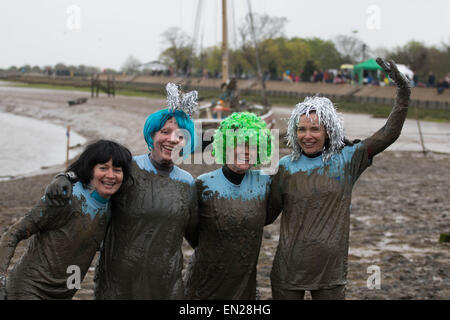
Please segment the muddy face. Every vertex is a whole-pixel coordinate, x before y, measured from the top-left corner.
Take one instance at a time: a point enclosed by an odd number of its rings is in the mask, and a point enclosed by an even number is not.
[[[257,151],[253,148],[250,149],[248,143],[246,143],[245,146],[242,144],[238,144],[234,150],[234,163],[228,164],[227,165],[232,171],[239,174],[243,174],[249,170],[252,166],[256,160],[256,153]]]
[[[186,141],[180,130],[175,118],[172,117],[166,121],[165,125],[158,131],[154,133],[153,137],[153,143],[154,147],[152,150],[151,155],[152,159],[159,163],[173,163],[172,156],[172,152],[180,148],[185,147]]]
[[[93,169],[93,177],[91,181],[91,184],[96,190],[99,195],[105,198],[109,197],[118,191],[122,183],[123,179],[123,172],[121,167],[117,167],[113,165],[111,158],[108,162],[101,164],[96,164]]]
[[[300,146],[304,153],[308,155],[313,155],[322,151],[324,147],[327,136],[328,137],[324,126],[319,124],[318,118],[315,112],[311,112],[308,119],[307,115],[302,115],[298,124],[297,132],[297,136],[298,142]]]

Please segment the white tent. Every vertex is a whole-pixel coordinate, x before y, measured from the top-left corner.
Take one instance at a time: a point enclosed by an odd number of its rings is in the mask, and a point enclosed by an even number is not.
[[[168,67],[158,61],[153,61],[143,64],[142,64],[139,66],[142,70],[147,69],[145,70],[158,71],[164,71],[168,70]]]
[[[414,72],[405,65],[401,64],[397,64],[398,70],[407,76],[409,80],[412,80],[414,75]]]

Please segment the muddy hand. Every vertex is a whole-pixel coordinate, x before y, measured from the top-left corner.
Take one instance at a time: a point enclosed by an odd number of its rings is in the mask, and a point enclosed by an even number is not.
[[[50,206],[60,207],[65,205],[68,201],[71,196],[72,192],[72,185],[70,181],[67,177],[63,176],[59,176],[52,180],[52,181],[47,187],[45,191],[45,195],[46,201]]]
[[[384,70],[399,88],[410,88],[410,82],[405,75],[398,70],[397,66],[393,60],[390,60],[387,62],[383,59],[379,57],[375,60]]]

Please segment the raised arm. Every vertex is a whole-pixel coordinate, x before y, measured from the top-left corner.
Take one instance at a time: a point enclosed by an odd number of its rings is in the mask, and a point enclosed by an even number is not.
[[[382,58],[377,58],[377,62],[385,71],[397,86],[397,93],[393,109],[392,110],[385,125],[379,130],[371,136],[364,140],[365,145],[367,146],[369,157],[370,158],[385,150],[388,147],[399,137],[407,114],[410,95],[411,91],[410,86],[410,82],[398,69],[394,61],[385,62]]]

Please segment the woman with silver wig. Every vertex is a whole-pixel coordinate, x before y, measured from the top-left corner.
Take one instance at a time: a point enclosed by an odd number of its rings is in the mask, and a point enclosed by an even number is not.
[[[269,205],[270,212],[267,223],[274,221],[282,210],[280,238],[271,273],[272,293],[274,299],[304,299],[305,290],[310,291],[313,299],[345,299],[349,235],[351,194],[354,184],[363,171],[371,165],[373,157],[384,150],[398,138],[407,114],[411,85],[392,60],[388,63],[378,57],[377,62],[397,85],[397,94],[394,107],[385,125],[373,135],[358,143],[349,143],[344,136],[343,123],[331,101],[324,97],[311,97],[296,105],[288,123],[288,144],[293,152],[279,161],[279,170],[272,183]]]

